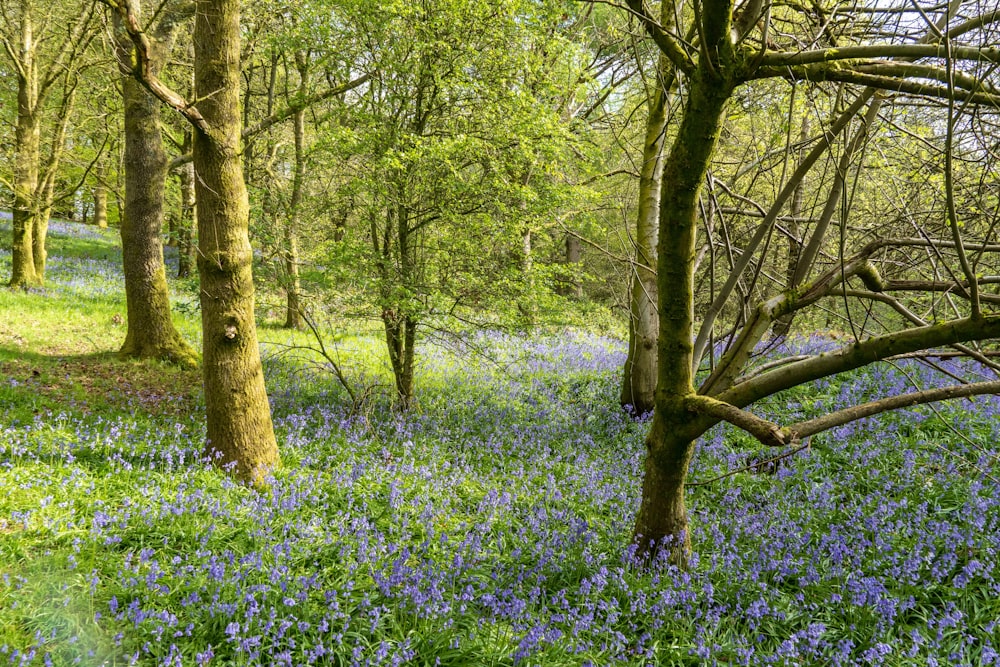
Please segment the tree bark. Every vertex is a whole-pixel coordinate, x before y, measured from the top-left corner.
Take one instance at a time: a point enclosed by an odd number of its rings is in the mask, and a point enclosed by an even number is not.
[[[284,251],[285,267],[286,312],[285,328],[299,329],[303,327],[300,298],[301,287],[299,247],[299,230],[305,173],[305,109],[298,109],[293,116],[294,146],[295,158],[292,190],[290,198],[288,216],[285,226],[285,247]],[[299,97],[304,98],[308,92],[309,80],[309,67],[308,54],[300,51],[294,55],[299,76]]]
[[[190,276],[195,255],[194,232],[197,225],[194,168],[193,163],[189,162],[180,167],[178,175],[181,193],[181,214],[178,224],[178,266],[177,275],[180,279]],[[186,131],[184,144],[186,150],[190,150],[192,139],[191,133]]]
[[[682,433],[669,433],[668,419],[660,412],[656,412],[646,441],[647,455],[645,460],[641,502],[634,533],[634,542],[638,559],[646,562],[664,553],[672,563],[682,566],[686,565],[691,546],[685,498],[685,484],[687,472],[694,449],[694,439],[689,439]]]
[[[107,187],[104,179],[106,178],[106,169],[103,159],[98,166],[96,175],[97,181],[93,189],[94,209],[93,224],[100,228],[107,228],[108,224],[107,214],[108,208],[108,202]]]
[[[646,441],[646,457],[642,499],[632,535],[641,558],[652,558],[668,544],[672,561],[683,566],[690,548],[683,487],[697,436],[701,434],[699,421],[689,408],[687,398],[693,395],[694,275],[698,198],[723,125],[725,105],[736,85],[730,29],[729,3],[720,0],[704,3],[703,37],[709,57],[702,58],[689,83],[682,121],[668,157],[664,161],[660,207],[657,267],[659,330],[657,349],[658,373],[653,423]]]
[[[636,225],[635,258],[629,291],[630,307],[628,353],[624,367],[620,403],[624,407],[630,406],[636,415],[648,414],[654,407],[657,376],[657,362],[656,347],[658,335],[657,286],[655,267],[657,259],[658,224],[668,97],[676,81],[676,73],[670,59],[662,53],[657,62],[655,89],[649,101],[640,175]],[[668,30],[676,27],[676,1],[661,2],[660,24]]]
[[[630,406],[636,415],[648,414],[653,408],[657,374],[656,342],[658,335],[656,274],[653,270],[657,256],[658,220],[663,162],[663,148],[666,126],[666,106],[667,94],[663,82],[658,81],[657,90],[649,107],[640,177],[636,232],[636,254],[630,286],[630,308],[628,353],[624,367],[620,402],[623,407]]]
[[[260,484],[279,461],[255,326],[252,251],[249,240],[249,202],[242,172],[240,148],[241,130],[239,89],[240,47],[239,0],[198,0],[195,21],[195,96],[199,113],[207,128],[200,128],[194,135],[193,160],[195,168],[199,247],[198,264],[201,277],[200,297],[203,333],[203,373],[207,416],[208,454],[222,466],[233,465],[238,479]]]
[[[397,397],[397,407],[401,410],[407,410],[412,407],[414,390],[413,377],[415,355],[416,321],[412,318],[405,316],[401,317],[393,312],[383,313],[387,345],[395,381]]]
[[[36,273],[35,268],[33,239],[38,212],[35,198],[39,177],[40,153],[40,121],[38,103],[38,81],[33,27],[32,6],[30,2],[21,2],[22,18],[20,34],[20,67],[18,71],[18,112],[15,132],[14,203],[12,214],[12,274],[9,286],[23,288],[42,284],[44,276]]]
[[[180,365],[192,367],[197,366],[197,355],[176,330],[172,320],[161,237],[167,159],[164,152],[160,131],[159,101],[154,98],[132,77],[124,77],[123,82],[125,145],[124,159],[125,187],[124,217],[121,221],[122,254],[127,308],[127,333],[119,353],[122,357],[163,359]]]
[[[38,183],[39,147],[40,141],[40,123],[30,100],[28,89],[30,83],[19,78],[18,105],[18,117],[15,135],[15,159],[14,204],[12,214],[12,272],[10,287],[25,288],[42,284],[43,277],[36,274],[35,268],[33,239],[38,213],[36,208],[35,195]]]
[[[167,164],[160,128],[160,102],[144,89],[138,80],[129,75],[122,82],[125,139],[124,160],[125,194],[124,215],[120,223],[127,309],[127,333],[119,354],[128,358],[155,358],[190,367],[197,366],[197,354],[183,339],[173,326],[161,236],[164,214],[164,198]],[[150,73],[157,76],[170,50],[177,23],[184,16],[168,7],[148,36],[153,50]],[[132,44],[124,35],[119,47],[119,58],[126,63],[131,59]]]

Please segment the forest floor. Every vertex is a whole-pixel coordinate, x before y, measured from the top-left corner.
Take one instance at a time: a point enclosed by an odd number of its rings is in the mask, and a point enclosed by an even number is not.
[[[694,556],[691,570],[634,567],[628,537],[637,505],[646,423],[622,413],[616,402],[623,342],[576,331],[528,339],[482,331],[469,341],[488,356],[431,344],[421,346],[416,409],[403,415],[389,408],[385,357],[377,337],[343,337],[339,348],[348,373],[369,399],[353,404],[323,365],[294,351],[309,339],[262,323],[263,357],[283,465],[265,492],[238,486],[203,459],[204,425],[199,374],[161,364],[122,361],[114,354],[125,334],[120,258],[114,233],[61,223],[52,227],[48,284],[30,292],[0,291],[0,665],[761,665],[997,665],[1000,642],[1000,398],[994,396],[884,415],[813,438],[808,448],[777,463],[748,467],[772,455],[741,433],[717,427],[698,446],[689,494]],[[909,361],[884,364],[797,390],[755,407],[763,416],[787,423],[861,399],[952,381],[940,371]],[[198,346],[198,320],[192,282],[173,283],[178,328]],[[829,339],[799,336],[787,344],[799,350],[831,345]],[[0,250],[0,276],[9,275],[10,251]],[[944,370],[977,373],[975,367],[947,361]]]

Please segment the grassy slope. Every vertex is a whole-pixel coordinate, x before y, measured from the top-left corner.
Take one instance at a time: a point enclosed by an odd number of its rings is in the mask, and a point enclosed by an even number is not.
[[[284,348],[306,340],[268,327],[265,363],[285,465],[266,494],[238,487],[199,458],[203,436],[197,373],[116,360],[113,352],[125,334],[114,239],[71,226],[53,232],[51,286],[42,293],[0,293],[0,664],[186,664],[536,664],[540,665],[633,664],[990,664],[997,641],[998,595],[997,402],[989,397],[944,410],[940,419],[920,410],[837,431],[766,476],[746,471],[690,491],[698,562],[691,574],[668,570],[640,574],[629,566],[625,541],[637,496],[644,426],[622,417],[613,402],[621,351],[617,344],[584,336],[531,342],[485,335],[496,364],[424,348],[418,411],[397,416],[380,397],[385,367],[376,339],[343,338],[344,360],[360,386],[372,386],[371,399],[353,407],[327,374],[309,371]],[[920,369],[876,369],[811,388],[761,410],[809,414],[862,396],[903,389],[910,374],[937,381]],[[704,481],[763,455],[742,435],[719,429],[705,439],[691,475]],[[196,314],[181,306],[177,325],[196,342]]]

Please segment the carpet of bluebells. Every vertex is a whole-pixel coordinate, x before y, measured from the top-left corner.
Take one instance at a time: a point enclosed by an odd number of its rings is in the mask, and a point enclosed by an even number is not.
[[[872,418],[814,438],[808,449],[768,466],[741,470],[771,453],[731,429],[718,427],[700,442],[691,476],[689,498],[694,554],[688,572],[664,565],[636,568],[627,542],[639,493],[645,422],[621,412],[615,400],[623,343],[577,333],[528,340],[491,333],[477,336],[489,358],[429,345],[422,347],[417,407],[401,415],[380,398],[354,408],[329,374],[306,372],[265,344],[265,364],[284,465],[265,492],[238,486],[201,458],[205,427],[200,413],[180,419],[142,415],[39,414],[30,422],[0,421],[0,620],[17,625],[0,648],[0,665],[772,665],[988,665],[1000,663],[1000,509],[999,486],[1000,399],[992,396]],[[946,373],[976,374],[969,364],[943,361],[934,368],[912,361],[882,365],[797,390],[756,408],[763,415],[786,423],[870,398],[952,381]],[[69,270],[62,288],[100,296],[114,286],[114,268]],[[829,339],[797,339],[784,354],[833,345]]]

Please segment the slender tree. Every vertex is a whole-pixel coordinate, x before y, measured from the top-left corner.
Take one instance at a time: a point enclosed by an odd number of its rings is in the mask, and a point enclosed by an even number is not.
[[[667,130],[667,104],[675,79],[673,65],[665,55],[660,54],[648,97],[646,126],[640,166],[638,200],[636,214],[635,257],[629,289],[629,332],[628,353],[624,367],[620,401],[623,406],[630,406],[636,414],[647,414],[653,409],[656,384],[656,343],[658,335],[658,323],[656,311],[657,287],[655,268],[664,144]],[[675,25],[676,2],[662,2],[660,20],[666,30]]]
[[[699,197],[719,142],[729,102],[737,90],[755,80],[778,77],[792,80],[831,81],[869,86],[820,139],[817,157],[806,156],[778,197],[729,277],[732,284],[739,280],[780,209],[794,193],[796,181],[880,89],[961,102],[997,105],[1000,97],[991,81],[953,66],[958,60],[974,63],[994,61],[996,53],[983,45],[981,27],[997,16],[955,18],[955,0],[923,41],[894,40],[878,42],[885,26],[874,20],[871,35],[857,34],[854,45],[811,49],[770,49],[770,8],[766,3],[749,0],[734,19],[732,0],[706,0],[694,3],[695,41],[681,40],[650,17],[641,1],[628,1],[632,11],[642,17],[648,32],[684,79],[685,98],[677,134],[664,163],[660,203],[657,269],[659,327],[657,357],[658,373],[652,424],[646,442],[647,452],[641,502],[633,535],[641,553],[651,555],[668,543],[674,560],[684,563],[690,545],[684,488],[696,438],[723,419],[747,430],[767,445],[782,446],[840,423],[888,409],[947,397],[995,391],[998,383],[989,382],[886,399],[807,422],[780,427],[743,409],[756,401],[794,386],[900,354],[1000,335],[1000,316],[984,314],[977,298],[977,277],[968,267],[955,216],[950,216],[953,238],[875,241],[839,264],[760,304],[743,324],[725,354],[714,363],[712,373],[695,390],[695,374],[720,307],[717,300],[702,319],[700,334],[696,337],[694,302]],[[742,376],[756,344],[777,318],[847,290],[846,280],[856,276],[869,286],[868,298],[886,289],[869,260],[879,250],[913,244],[953,249],[960,267],[957,283],[970,296],[969,314],[936,324],[909,318],[910,327],[862,338],[836,351],[766,369],[752,376]],[[955,43],[966,34],[973,42]],[[857,21],[858,33],[867,25]]]
[[[81,58],[95,35],[93,5],[85,2],[68,12],[60,2],[43,10],[35,0],[1,0],[0,5],[0,38],[17,80],[17,118],[15,130],[12,229],[12,271],[10,287],[26,287],[44,283],[46,256],[45,248],[49,214],[53,201],[55,179],[63,147],[63,141],[73,104]],[[42,163],[42,131],[47,104],[57,91],[62,93],[52,126],[49,158]],[[65,22],[52,18],[61,17]]]

